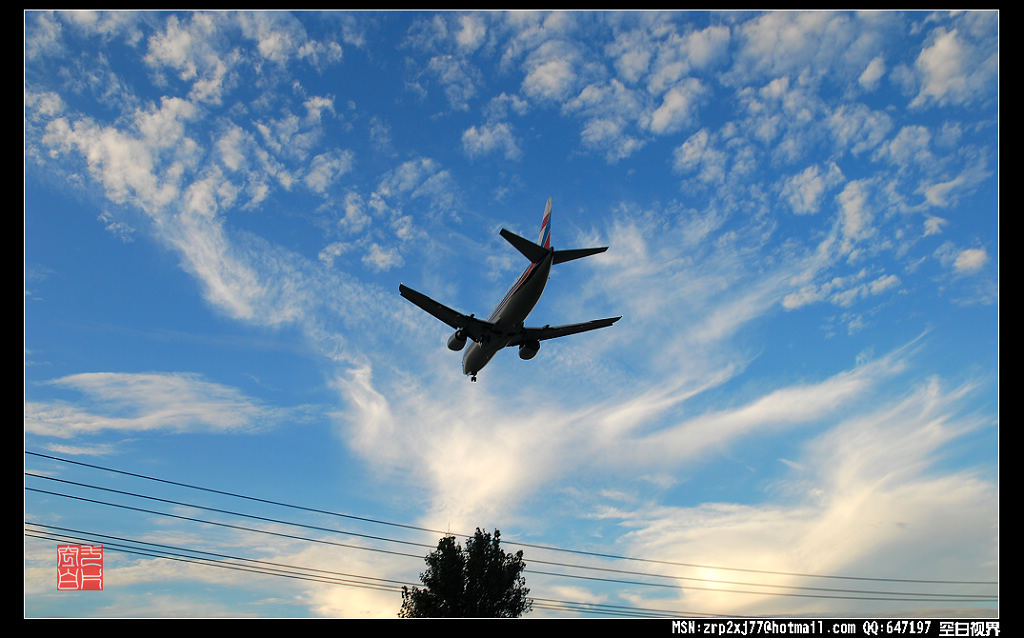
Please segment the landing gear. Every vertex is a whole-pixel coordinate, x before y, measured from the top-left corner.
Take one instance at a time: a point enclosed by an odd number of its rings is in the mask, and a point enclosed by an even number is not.
[[[477,379],[476,375],[472,375],[471,378],[471,382],[476,382],[477,380]]]

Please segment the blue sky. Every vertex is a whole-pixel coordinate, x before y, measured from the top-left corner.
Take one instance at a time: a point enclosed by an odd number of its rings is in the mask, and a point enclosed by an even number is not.
[[[25,440],[26,458],[25,518],[34,532],[74,529],[108,538],[103,593],[56,592],[54,537],[25,539],[25,613],[29,616],[395,616],[401,603],[393,583],[415,582],[439,531],[499,530],[525,552],[536,616],[572,616],[568,602],[717,615],[986,615],[994,604],[998,574],[998,13],[667,13],[314,13],[26,12],[25,18]],[[531,362],[500,352],[473,384],[461,374],[461,356],[444,348],[449,329],[397,295],[402,282],[466,313],[486,316],[526,263],[497,233],[502,226],[532,239],[551,196],[555,248],[610,245],[603,255],[557,266],[529,323],[544,325],[624,315],[612,328],[546,342]],[[361,576],[356,586],[247,573],[113,550],[113,537]],[[273,505],[68,463],[73,461],[274,501]],[[539,545],[645,560],[628,560],[542,549]],[[406,527],[294,509],[303,506]]]

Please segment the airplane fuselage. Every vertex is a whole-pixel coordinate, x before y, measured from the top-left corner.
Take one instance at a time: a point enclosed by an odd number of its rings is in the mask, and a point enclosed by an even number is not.
[[[518,279],[513,283],[487,320],[478,319],[473,315],[465,315],[403,284],[399,284],[399,293],[408,300],[455,330],[448,339],[447,348],[453,351],[460,351],[470,342],[463,358],[463,372],[475,382],[478,373],[500,349],[511,346],[518,346],[520,359],[529,360],[536,355],[542,341],[607,327],[618,321],[621,317],[612,317],[579,323],[538,327],[526,327],[523,322],[536,305],[544,290],[553,265],[605,252],[607,247],[556,250],[552,248],[550,228],[551,199],[549,197],[542,220],[540,235],[536,244],[503,228],[498,233],[529,260],[530,264]]]
[[[505,296],[492,312],[488,320],[496,325],[500,331],[479,342],[471,342],[463,358],[463,373],[475,378],[476,374],[484,367],[497,352],[507,346],[512,339],[520,332],[526,318],[536,305],[548,281],[552,264],[552,254],[548,254],[539,262],[530,264],[520,277],[509,289]]]

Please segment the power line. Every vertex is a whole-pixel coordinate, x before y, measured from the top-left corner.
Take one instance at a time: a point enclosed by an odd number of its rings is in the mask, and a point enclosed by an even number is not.
[[[547,572],[529,569],[531,573],[560,577],[638,586],[657,587],[681,590],[698,590],[741,594],[833,599],[914,602],[991,602],[997,598],[980,594],[956,594],[920,592],[892,592],[853,590],[824,590],[832,593],[797,593],[790,591],[756,591],[674,585],[666,583],[653,583],[615,578],[606,578],[565,573]],[[174,514],[29,487],[25,490],[124,509],[166,516],[179,519],[294,539],[417,558],[423,558],[418,555],[337,543],[320,539],[315,539]],[[199,505],[84,484],[30,473],[25,473],[32,477],[77,485],[187,507],[210,510],[223,514],[256,519],[264,522],[301,527],[320,531],[343,534],[351,534],[346,531],[242,513]],[[742,585],[780,589],[822,589],[782,585],[750,583],[733,583]],[[392,539],[382,539],[397,543],[420,544]],[[868,595],[843,595],[839,594],[872,594]],[[370,538],[382,540],[379,536]]]
[[[25,529],[25,537],[62,542],[76,541],[94,543],[103,538],[104,548],[117,552],[260,574],[270,576],[285,577],[328,584],[398,593],[403,590],[400,586],[417,586],[421,584],[358,575],[235,556],[131,539],[36,523],[29,524],[46,530]],[[572,611],[610,616],[651,618],[655,615],[670,617],[714,614],[634,607],[597,603],[589,603],[543,598],[531,598],[536,608],[560,611]],[[262,566],[255,568],[244,567],[227,561],[229,560],[256,564]],[[151,546],[158,549],[140,548],[126,543]],[[215,558],[201,558],[190,554],[204,554]],[[381,582],[362,582],[368,580]]]
[[[781,576],[881,582],[952,585],[996,585],[997,581],[970,581],[834,575],[720,566],[635,557],[516,541],[503,538],[502,542],[511,545],[606,559],[685,567]],[[473,535],[447,532],[424,527],[343,513],[277,501],[151,476],[26,450],[25,453],[29,455],[152,481],[261,503],[364,522],[447,536],[452,535],[468,538]],[[383,539],[392,542],[407,542]]]
[[[870,594],[892,596],[901,595],[916,596],[953,597],[959,594],[840,589],[794,585],[783,585],[670,575],[559,562],[531,559],[529,563],[618,574],[684,581],[795,590],[856,594]],[[298,526],[316,530],[355,536],[372,540],[385,541],[432,549],[431,545],[305,524],[249,514],[187,502],[168,499],[48,476],[25,472],[25,476],[51,481],[175,505],[200,509],[278,524]],[[676,584],[640,582],[617,578],[597,577],[544,571],[528,568],[530,572],[543,575],[634,585],[680,589],[706,590],[706,588],[692,586],[684,587]],[[981,595],[960,594],[969,597],[984,597]],[[61,493],[49,492],[55,496]]]
[[[649,573],[555,562],[531,559],[531,563],[546,564],[577,569],[604,571],[610,573],[628,574],[667,579],[701,582],[795,590],[853,594],[871,594],[885,596],[887,600],[895,596],[929,596],[939,599],[971,599],[988,600],[992,598],[977,594],[957,594],[926,592],[900,592],[865,590],[857,590],[745,582],[708,579]],[[399,540],[318,526],[314,526],[227,510],[140,494],[61,479],[25,472],[28,476],[126,495],[183,506],[204,509],[234,516],[240,516],[273,523],[298,526],[327,532],[347,534],[370,539],[406,544],[433,549],[432,545]],[[530,569],[531,572],[546,575],[598,581],[613,582],[621,584],[675,588],[682,589],[708,589],[698,587],[673,585],[624,580],[620,578],[603,578],[561,573],[547,572]],[[781,592],[753,592],[715,588],[714,591],[732,591],[736,593],[794,595]],[[120,505],[51,492],[51,494],[116,506]],[[189,520],[210,523],[214,522],[184,517]],[[374,549],[360,546],[347,546],[359,549]],[[399,552],[388,552],[406,556],[416,556]],[[169,515],[164,513],[150,510],[140,510],[154,513]],[[119,506],[131,509],[139,509],[126,506]],[[854,598],[863,598],[863,596],[854,596]]]
[[[399,593],[403,587],[420,585],[416,583],[373,577],[249,558],[109,535],[38,523],[28,524],[45,530],[25,529],[25,537],[62,542],[76,541],[94,543],[103,538],[104,549],[124,553],[259,574],[327,584]],[[712,613],[660,609],[531,597],[534,608],[595,614],[603,616],[641,617],[720,616]],[[213,558],[199,557],[191,554],[202,554]],[[257,567],[251,567],[240,563],[253,563]],[[150,547],[136,547],[143,544]]]
[[[408,529],[415,531],[422,531],[445,535],[449,533],[423,527],[386,521],[365,517],[276,501],[177,481],[146,475],[46,454],[26,450],[25,454],[89,468],[101,470],[156,482],[248,500],[272,505],[366,522]]]
[[[272,571],[276,569],[293,570],[289,573],[310,572],[332,578],[357,579],[374,582],[369,584],[391,587],[409,586],[418,584],[405,581],[360,575],[340,571],[298,566],[267,560],[247,558],[220,552],[214,552],[122,537],[39,523],[29,523],[29,525],[55,531],[26,530],[26,535],[30,532],[40,533],[93,543],[102,538],[104,547],[139,549],[125,543],[131,543],[150,546],[158,549],[148,551],[183,557],[196,558],[189,554],[201,554],[215,558],[206,560],[234,561],[256,564]],[[86,536],[75,536],[80,533]]]
[[[24,490],[45,494],[62,497],[89,503],[104,505],[137,512],[158,515],[188,521],[223,527],[241,531],[271,535],[289,539],[310,542],[366,551],[369,551],[422,559],[420,555],[349,544],[267,530],[215,521],[132,506],[93,499],[35,488],[27,487]]]
[[[109,545],[104,542],[104,549],[111,548],[113,551],[195,564],[218,567],[231,570],[317,582],[396,592],[401,591],[399,587],[343,579],[292,572],[285,570],[264,568],[258,569],[230,563],[224,560],[216,559],[206,559],[185,555],[177,555],[172,552],[151,550],[146,550],[142,548],[133,548],[115,543]],[[26,529],[25,536],[66,543],[64,539],[77,537],[44,533],[32,533]]]
[[[161,502],[167,504],[196,508],[218,513],[248,518],[265,522],[272,523],[299,526],[314,530],[346,534],[352,536],[373,540],[404,544],[433,549],[433,545],[410,541],[406,541],[319,526],[291,522],[273,518],[243,513],[202,505],[145,495],[140,493],[126,491],[42,475],[29,472],[25,472],[25,476],[109,492],[117,494]]]

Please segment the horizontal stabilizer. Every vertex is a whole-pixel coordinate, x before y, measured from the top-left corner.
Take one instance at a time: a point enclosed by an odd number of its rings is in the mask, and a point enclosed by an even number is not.
[[[607,247],[601,247],[597,248],[576,249],[562,250],[558,250],[554,251],[552,264],[557,264],[604,252],[609,248]]]
[[[539,263],[550,251],[535,243],[505,229],[501,229],[500,234],[504,238],[533,263]],[[557,264],[605,252],[609,247],[599,247],[597,248],[554,250],[552,264]]]
[[[500,234],[505,239],[528,259],[533,263],[538,263],[550,252],[547,249],[506,229],[501,229]]]

